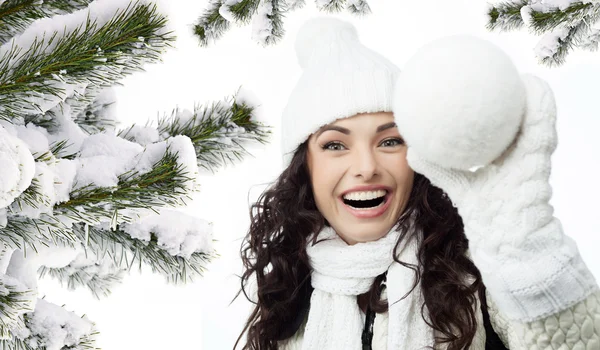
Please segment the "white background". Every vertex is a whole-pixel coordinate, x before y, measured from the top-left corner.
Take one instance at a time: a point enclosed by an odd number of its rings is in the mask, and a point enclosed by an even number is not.
[[[98,301],[85,288],[71,293],[54,281],[47,278],[40,282],[40,291],[46,298],[96,322],[101,334],[99,344],[104,350],[138,349],[231,349],[249,311],[249,304],[240,298],[228,306],[239,286],[235,273],[240,273],[239,246],[249,226],[249,206],[282,169],[279,148],[279,117],[288,95],[300,73],[293,49],[295,33],[304,20],[319,14],[313,1],[307,1],[305,8],[289,14],[284,20],[287,34],[279,44],[266,48],[251,41],[251,28],[233,26],[221,40],[207,48],[200,48],[191,32],[191,25],[205,8],[207,1],[169,2],[170,19],[177,32],[176,48],[164,55],[164,63],[146,67],[148,71],[128,77],[118,89],[118,111],[124,127],[134,122],[142,124],[177,107],[192,109],[195,103],[208,103],[232,95],[240,85],[252,91],[261,102],[260,121],[274,127],[270,145],[249,148],[254,157],[247,157],[244,162],[224,168],[214,175],[202,176],[201,190],[186,210],[214,223],[216,246],[222,257],[213,262],[205,276],[186,286],[167,286],[161,277],[147,270],[142,273],[132,272],[108,297]],[[449,34],[470,33],[489,39],[504,49],[513,59],[520,71],[537,74],[548,81],[554,89],[559,111],[558,123],[559,145],[554,155],[551,181],[554,191],[555,214],[562,222],[566,233],[577,241],[581,254],[596,277],[600,275],[598,216],[600,191],[597,180],[600,164],[599,112],[597,91],[600,80],[599,54],[572,52],[564,66],[550,69],[538,64],[532,50],[538,38],[526,33],[490,33],[485,28],[485,3],[465,0],[395,1],[369,0],[373,14],[362,18],[343,13],[336,16],[350,20],[357,26],[362,42],[402,66],[418,47],[435,38]]]

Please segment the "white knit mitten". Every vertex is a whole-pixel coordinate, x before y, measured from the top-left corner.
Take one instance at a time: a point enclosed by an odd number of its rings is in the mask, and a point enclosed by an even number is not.
[[[457,208],[463,221],[472,259],[482,274],[483,281],[498,307],[509,319],[530,322],[563,310],[584,299],[598,288],[595,279],[582,260],[575,242],[564,234],[560,221],[553,216],[553,209],[549,202],[553,191],[548,181],[551,169],[551,156],[557,146],[556,109],[552,91],[545,82],[535,76],[523,75],[527,93],[527,105],[524,119],[515,140],[505,152],[492,163],[473,172],[443,168],[422,159],[409,146],[407,160],[412,169],[425,176],[436,186],[444,190]]]

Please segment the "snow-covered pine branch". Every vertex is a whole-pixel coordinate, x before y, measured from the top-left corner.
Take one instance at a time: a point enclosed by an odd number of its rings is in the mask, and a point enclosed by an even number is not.
[[[596,0],[520,0],[504,2],[490,7],[487,12],[488,18],[488,30],[516,30],[524,28],[537,35],[543,35],[534,49],[536,57],[543,63],[549,66],[555,66],[564,63],[569,52],[576,48],[592,51],[596,51],[598,47],[600,28],[600,2]]]
[[[207,265],[216,255],[212,248],[212,227],[202,219],[189,217],[184,219],[181,223],[177,225],[163,218],[164,222],[174,227],[165,229],[157,227],[143,231],[139,228],[140,221],[128,227],[129,233],[120,226],[113,230],[105,224],[89,227],[87,245],[86,250],[95,254],[101,261],[109,261],[115,266],[129,270],[137,265],[137,270],[142,271],[143,266],[149,266],[152,272],[160,274],[170,283],[185,283],[189,281],[193,281],[194,277],[201,276]],[[158,242],[168,241],[171,232],[176,230],[187,230],[181,239],[184,243],[185,249],[192,250],[191,253],[181,254],[165,249],[166,246]],[[194,237],[203,244],[196,246],[184,242],[193,241]],[[79,224],[75,231],[80,235],[84,235],[84,229]],[[145,219],[144,225],[148,225],[151,219]],[[185,223],[200,224],[194,227]],[[185,216],[178,212],[177,216]],[[134,232],[133,237],[129,232]]]
[[[243,146],[248,143],[253,142],[265,143],[271,131],[267,127],[252,119],[256,106],[256,101],[247,98],[244,91],[240,89],[233,97],[218,101],[206,106],[196,105],[193,112],[186,109],[174,109],[170,115],[159,118],[157,128],[145,126],[133,125],[119,132],[119,136],[131,141],[144,145],[180,135],[188,136],[194,146],[199,167],[214,173],[216,169],[230,163],[231,164],[249,154]]]
[[[67,266],[55,267],[41,266],[39,270],[40,279],[46,275],[46,274],[59,281],[63,287],[65,284],[68,290],[74,290],[81,286],[87,287],[94,296],[99,299],[103,296],[108,296],[111,292],[111,288],[122,282],[126,269],[117,265],[109,259],[101,259],[91,250],[82,248],[77,256]],[[118,247],[113,245],[110,249],[118,249]]]
[[[58,305],[49,302],[43,299],[38,298],[34,312],[25,314],[25,322],[26,328],[23,328],[22,332],[16,332],[16,341],[9,345],[8,348],[21,349],[21,346],[27,346],[22,349],[30,349],[59,350],[65,349],[82,350],[100,350],[95,345],[97,337],[99,333],[95,328],[95,324],[84,315],[80,317]]]
[[[255,120],[256,106],[249,91],[206,108],[196,107],[193,113],[175,111],[171,119],[166,118],[156,127],[132,128],[122,136],[116,129],[118,118],[114,104],[116,97],[112,88],[124,75],[143,68],[143,64],[160,61],[160,56],[174,38],[169,30],[167,19],[150,0],[96,0],[83,9],[84,0],[54,1],[0,0],[0,29],[15,35],[0,47],[0,176],[0,308],[0,346],[4,349],[95,349],[94,340],[97,334],[92,322],[38,298],[37,286],[39,277],[46,275],[57,279],[70,290],[84,285],[98,298],[109,294],[111,290],[133,266],[148,266],[172,283],[183,283],[201,275],[209,261],[218,255],[212,248],[212,227],[207,221],[167,208],[183,206],[198,188],[199,168],[211,170],[246,155],[245,142],[266,142],[267,128]],[[34,11],[31,4],[41,7]]]
[[[69,14],[42,19],[34,23],[22,33],[0,47],[0,119],[9,120],[34,114],[43,114],[55,107],[69,97],[83,94],[88,84],[101,87],[113,85],[127,74],[141,70],[143,64],[158,61],[160,56],[175,38],[167,31],[166,18],[158,12],[156,6],[150,3],[140,2],[131,3],[123,9],[123,2],[105,0],[91,3],[86,9]]]
[[[0,44],[3,44],[11,38],[25,30],[32,22],[38,19],[71,13],[84,8],[94,0],[47,1],[39,0],[7,0],[3,2],[0,0]]]
[[[251,39],[264,46],[277,43],[284,35],[283,18],[286,13],[302,8],[305,4],[305,0],[210,0],[204,11],[193,26],[193,32],[198,37],[200,46],[207,47],[209,43],[217,40],[234,24],[240,26],[247,25],[252,18],[252,26]],[[327,12],[338,12],[344,9],[356,15],[365,15],[371,12],[370,8],[366,0],[316,0],[317,9]]]

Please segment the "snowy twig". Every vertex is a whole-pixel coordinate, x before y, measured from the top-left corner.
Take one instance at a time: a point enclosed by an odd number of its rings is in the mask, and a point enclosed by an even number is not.
[[[163,246],[159,245],[159,239],[156,232],[148,232],[149,240],[135,238],[120,228],[112,230],[103,225],[89,228],[89,244],[88,249],[92,251],[101,259],[109,259],[116,266],[130,270],[136,264],[141,272],[143,263],[148,265],[154,273],[159,273],[170,283],[177,284],[193,281],[195,276],[202,276],[206,266],[211,260],[218,256],[209,246],[202,246],[188,256],[170,254]],[[78,224],[74,231],[79,235],[83,235],[83,228]],[[205,225],[189,228],[193,230],[202,230]],[[211,236],[206,233],[202,233],[210,242]],[[172,222],[174,230],[179,226]]]
[[[208,5],[193,27],[193,32],[199,39],[200,46],[206,47],[211,42],[218,40],[230,27],[232,23],[240,26],[245,25],[252,19],[252,40],[264,46],[274,44],[280,41],[284,35],[283,20],[285,13],[302,8],[305,4],[305,0],[210,0]],[[365,15],[371,12],[370,8],[366,0],[317,0],[316,5],[320,10],[328,12],[340,12],[344,7],[351,13],[357,15]]]
[[[90,12],[84,24],[79,24],[69,30],[51,31],[48,37],[37,37],[39,28],[31,27],[20,36],[0,48],[0,119],[9,120],[18,116],[24,117],[28,114],[44,113],[66,99],[76,90],[88,84],[103,86],[112,85],[127,74],[141,69],[144,63],[158,61],[161,54],[174,38],[170,33],[162,33],[167,19],[158,13],[155,6],[136,3],[116,12],[114,16],[104,23],[100,20],[105,17],[102,9],[97,9],[96,13]],[[86,14],[80,11],[63,17],[75,16],[75,20]],[[54,23],[62,23],[54,18]]]
[[[489,20],[487,26],[489,30],[510,30],[519,29],[525,26],[529,30],[538,35],[543,35],[534,50],[540,62],[548,66],[557,66],[563,64],[568,53],[574,48],[595,49],[597,46],[592,25],[600,20],[600,2],[593,0],[518,0],[505,2],[490,7],[487,13]]]
[[[20,33],[35,20],[47,17],[66,14],[85,8],[92,0],[49,1],[35,0],[7,0],[0,5],[0,44],[4,43],[14,36]]]
[[[169,117],[163,117],[158,120],[158,133],[155,137],[163,139],[179,135],[184,135],[190,138],[194,146],[199,167],[213,172],[220,166],[239,160],[248,153],[243,147],[246,142],[254,142],[265,143],[270,132],[269,127],[255,121],[253,117],[255,106],[239,100],[234,97],[234,102],[227,100],[213,103],[209,106],[196,105],[193,111],[175,109]],[[131,141],[146,143],[148,138],[143,128],[133,126],[120,132],[119,136]]]

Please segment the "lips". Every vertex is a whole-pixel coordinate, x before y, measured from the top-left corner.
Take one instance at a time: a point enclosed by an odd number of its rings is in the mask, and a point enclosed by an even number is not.
[[[375,218],[384,214],[389,207],[391,202],[392,191],[389,187],[383,186],[372,186],[364,186],[356,187],[350,190],[346,191],[338,198],[346,210],[351,214],[358,218]],[[386,192],[384,197],[383,202],[376,206],[371,208],[356,208],[352,206],[348,205],[348,203],[352,203],[352,201],[344,200],[344,195],[350,192],[363,191],[375,191],[377,190],[385,190]]]

